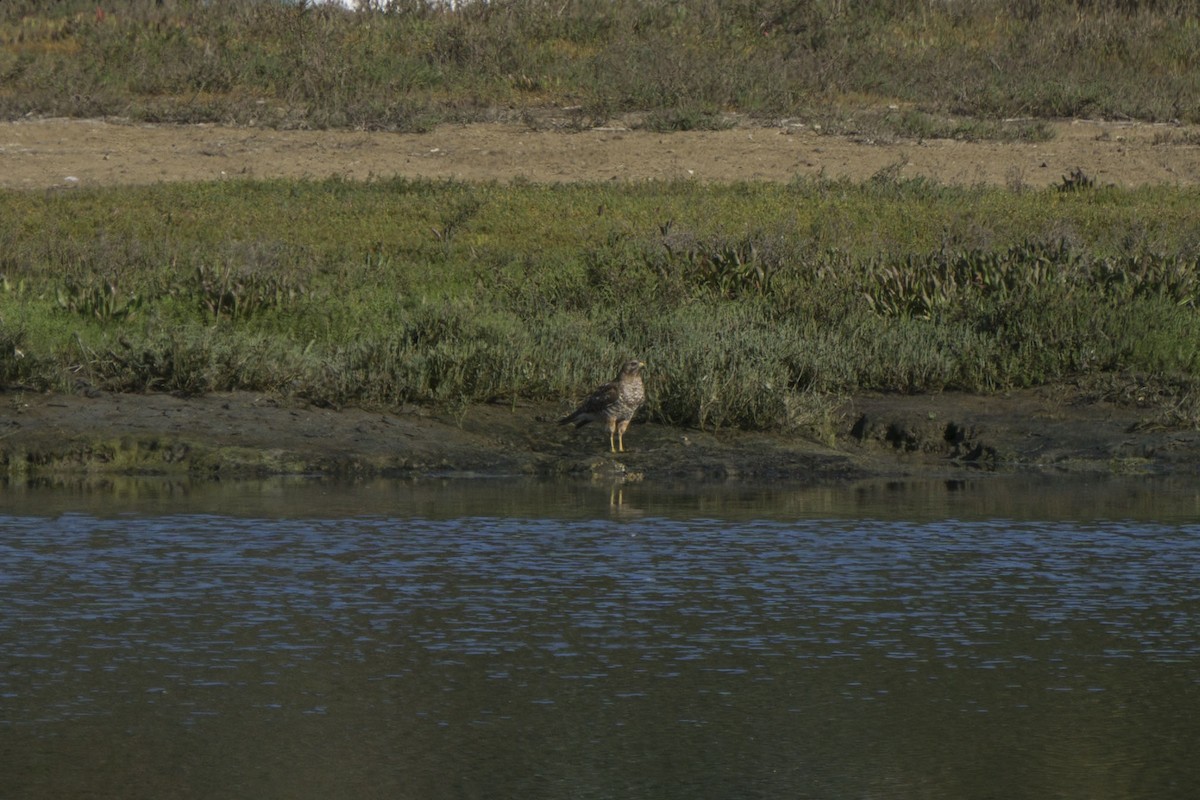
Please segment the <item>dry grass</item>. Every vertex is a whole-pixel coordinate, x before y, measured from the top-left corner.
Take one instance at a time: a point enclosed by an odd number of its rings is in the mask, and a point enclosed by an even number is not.
[[[460,4],[456,11],[426,0],[373,2],[362,12],[271,1],[136,0],[118,5],[68,0],[49,6],[29,0],[11,0],[0,7],[0,114],[117,115],[156,121],[218,121],[289,127],[356,127],[421,130],[439,121],[481,119],[547,106],[579,108],[579,119],[595,125],[616,114],[644,113],[649,125],[662,130],[721,126],[732,111],[768,118],[803,117],[820,121],[829,129],[872,136],[944,136],[1025,139],[1046,135],[1037,125],[1001,124],[1004,119],[1076,116],[1198,121],[1200,88],[1200,4],[1187,0],[1168,2],[1006,0],[837,2],[833,0],[647,3],[640,0],[501,0]]]

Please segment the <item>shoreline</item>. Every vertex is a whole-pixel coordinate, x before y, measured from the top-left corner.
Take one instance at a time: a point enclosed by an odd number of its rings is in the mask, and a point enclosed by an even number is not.
[[[189,397],[156,394],[49,395],[10,388],[0,395],[0,474],[9,484],[75,476],[170,476],[220,480],[277,476],[318,476],[335,478],[414,477],[557,477],[621,483],[687,481],[827,485],[881,478],[953,478],[991,473],[1195,475],[1200,467],[1200,432],[1149,424],[1150,410],[1088,400],[1059,386],[988,396],[947,393],[928,395],[865,395],[845,400],[823,441],[797,434],[683,429],[637,420],[627,435],[628,453],[611,454],[600,428],[565,429],[555,424],[562,410],[557,404],[476,405],[452,415],[418,407],[384,411],[318,408],[255,393],[228,393]]]

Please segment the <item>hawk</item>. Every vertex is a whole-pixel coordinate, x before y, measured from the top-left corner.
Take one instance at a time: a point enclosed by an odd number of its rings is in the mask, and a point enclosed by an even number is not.
[[[574,423],[577,428],[593,421],[605,421],[610,435],[610,452],[624,452],[623,436],[632,418],[644,401],[644,387],[640,372],[645,362],[632,360],[625,363],[614,381],[604,384],[591,393],[573,413],[560,420],[559,424]]]

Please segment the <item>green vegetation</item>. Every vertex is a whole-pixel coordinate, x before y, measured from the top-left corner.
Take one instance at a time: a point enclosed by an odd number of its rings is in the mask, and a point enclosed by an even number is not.
[[[1096,188],[1079,177],[1040,192],[948,187],[881,176],[865,184],[805,180],[787,185],[673,183],[557,186],[406,181],[235,182],[0,195],[0,379],[37,388],[183,392],[246,389],[301,397],[320,404],[389,407],[415,402],[455,409],[481,402],[572,398],[633,354],[648,360],[651,417],[668,423],[767,429],[822,428],[833,396],[865,389],[913,392],[952,389],[985,392],[1071,379],[1102,383],[1122,374],[1190,398],[1200,363],[1200,223],[1196,190]]]
[[[480,401],[572,398],[632,354],[648,360],[652,417],[670,423],[769,429],[823,426],[833,396],[861,390],[986,392],[1078,378],[1118,398],[1128,385],[1167,398],[1178,419],[1194,425],[1200,352],[1200,226],[1194,189],[1101,187],[1078,169],[1044,192],[954,187],[898,179],[898,166],[861,185],[815,179],[785,186],[676,184],[550,186],[387,181],[253,182],[0,194],[0,383],[69,391],[92,386],[115,391],[265,390],[330,405],[395,406],[416,401],[455,410]],[[146,121],[422,130],[440,122],[505,118],[582,128],[626,114],[659,131],[727,127],[734,112],[765,120],[801,117],[829,132],[879,136],[1038,139],[1050,135],[1038,119],[1075,115],[1200,122],[1200,6],[1193,0],[891,0],[794,2],[585,0],[467,3],[452,11],[427,0],[373,2],[361,13],[283,2],[11,0],[0,5],[0,115],[118,115]]]
[[[461,3],[454,12],[432,0],[368,0],[365,12],[265,0],[133,0],[126,2],[8,0],[0,6],[0,115],[124,116],[143,121],[213,121],[288,127],[357,127],[422,130],[438,122],[526,115],[539,109],[560,109],[566,125],[585,127],[621,114],[642,114],[645,125],[666,130],[724,126],[731,111],[766,119],[803,117],[830,132],[884,135],[1030,139],[1048,136],[1038,118],[1076,116],[1200,122],[1200,4],[1193,0],[806,0],[496,0]]]

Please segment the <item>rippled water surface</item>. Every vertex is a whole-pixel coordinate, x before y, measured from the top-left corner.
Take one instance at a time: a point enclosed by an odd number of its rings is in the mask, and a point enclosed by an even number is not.
[[[788,491],[614,489],[531,483],[329,485],[316,482],[207,487],[131,484],[87,492],[68,489],[8,491],[0,512],[0,797],[443,798],[1192,798],[1200,787],[1200,535],[1194,487],[1125,481],[1047,486],[984,481]]]

